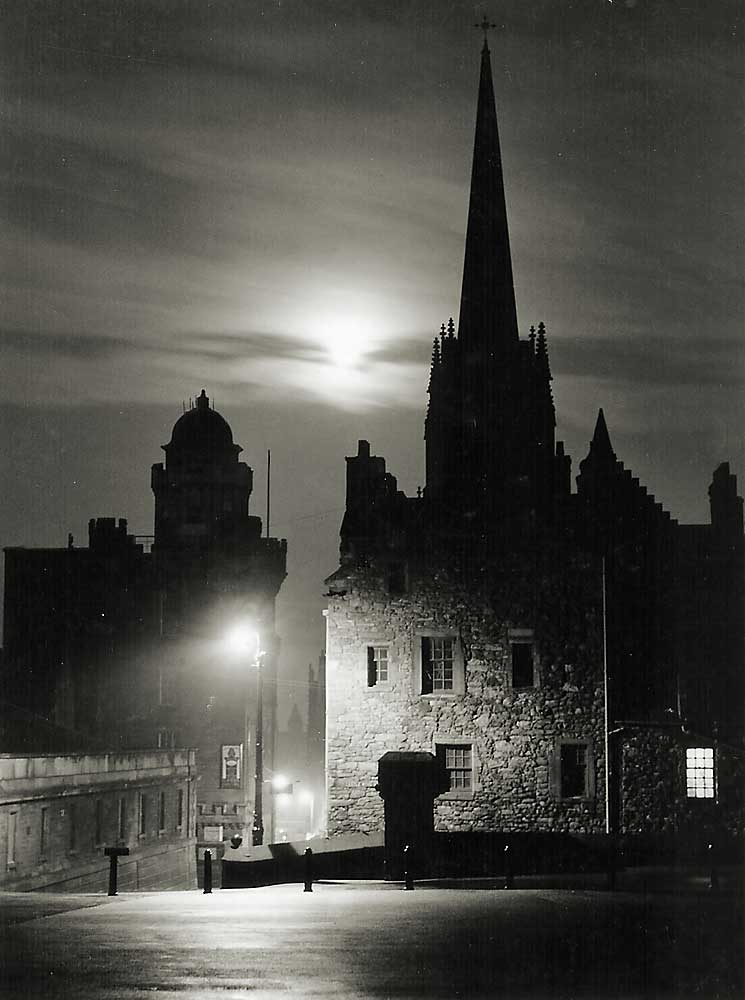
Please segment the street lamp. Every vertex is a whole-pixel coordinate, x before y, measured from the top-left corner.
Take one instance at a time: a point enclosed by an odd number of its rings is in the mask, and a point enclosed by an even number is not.
[[[256,716],[254,796],[252,835],[252,845],[262,845],[264,836],[263,815],[263,683],[261,667],[261,659],[265,655],[261,648],[260,638],[258,633],[247,625],[242,624],[234,627],[228,635],[228,643],[231,649],[240,654],[250,653],[252,665],[256,668]]]

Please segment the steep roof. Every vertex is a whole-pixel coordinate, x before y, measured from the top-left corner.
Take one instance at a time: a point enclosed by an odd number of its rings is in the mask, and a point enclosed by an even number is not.
[[[503,358],[518,340],[518,331],[501,156],[489,49],[485,39],[481,57],[481,66],[464,265],[459,322],[459,337],[468,355],[485,351]]]

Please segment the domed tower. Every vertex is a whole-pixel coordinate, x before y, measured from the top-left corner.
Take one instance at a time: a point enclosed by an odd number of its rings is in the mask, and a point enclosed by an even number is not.
[[[167,462],[153,465],[151,483],[155,498],[155,533],[153,551],[160,584],[162,628],[171,635],[187,627],[190,631],[219,628],[219,619],[229,621],[237,615],[248,615],[253,619],[274,622],[273,602],[285,576],[286,542],[261,536],[261,519],[247,513],[252,486],[252,469],[238,458],[242,448],[234,442],[231,428],[225,419],[209,405],[209,399],[203,389],[194,406],[177,420],[169,443],[163,446]]]
[[[263,763],[269,771],[273,765],[277,707],[276,673],[280,642],[275,630],[275,599],[286,574],[286,541],[262,536],[261,518],[248,515],[253,471],[239,459],[242,448],[234,442],[230,425],[211,405],[204,389],[193,406],[176,421],[168,444],[163,445],[166,461],[152,466],[151,483],[155,499],[155,534],[153,548],[161,642],[157,645],[158,703],[150,714],[159,734],[178,743],[199,748],[198,839],[205,844],[250,828],[250,815],[264,809],[250,776],[259,773],[255,755],[257,704],[262,704]],[[257,634],[262,652],[260,674],[254,663],[227,650],[225,638],[236,625],[247,626]],[[271,836],[271,816],[266,819]]]
[[[209,399],[203,389],[194,406],[180,417],[174,426],[170,442],[163,446],[167,462],[152,466],[152,487],[155,497],[155,550],[160,551],[173,548],[202,549],[233,545],[249,536],[258,537],[261,529],[260,519],[247,516],[253,477],[252,470],[237,458],[243,449],[234,443],[231,428],[225,419],[209,405]]]

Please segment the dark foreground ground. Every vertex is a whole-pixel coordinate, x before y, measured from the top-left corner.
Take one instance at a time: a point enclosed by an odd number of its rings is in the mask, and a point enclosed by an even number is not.
[[[381,883],[328,883],[316,885],[311,895],[295,884],[233,891],[131,894],[115,897],[0,894],[0,936],[3,958],[0,974],[0,997],[52,997],[100,1000],[155,996],[177,1000],[259,1000],[287,996],[315,998],[509,998],[740,998],[745,994],[742,891],[732,881],[713,893],[702,880],[657,879],[653,884],[627,878],[622,890],[612,893],[596,888],[543,888],[491,889],[469,882],[447,888],[423,885],[412,892]]]

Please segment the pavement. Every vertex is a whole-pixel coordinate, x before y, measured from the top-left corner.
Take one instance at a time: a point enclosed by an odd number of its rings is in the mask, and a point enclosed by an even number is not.
[[[419,884],[413,892],[381,882],[321,882],[308,894],[300,884],[236,890],[130,893],[111,898],[98,895],[0,894],[1,997],[121,1000],[155,996],[180,1000],[264,1000],[287,997],[357,1000],[361,998],[593,998],[725,999],[745,996],[745,925],[742,886],[730,873],[713,892],[704,876],[645,871],[644,877],[624,871],[615,893],[577,881],[552,888],[518,881],[519,888],[504,890],[476,882]]]

